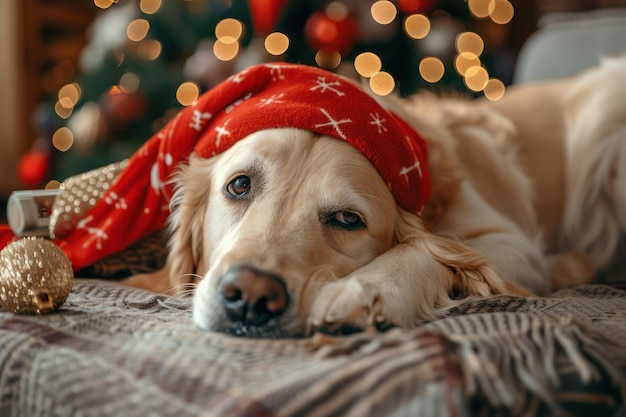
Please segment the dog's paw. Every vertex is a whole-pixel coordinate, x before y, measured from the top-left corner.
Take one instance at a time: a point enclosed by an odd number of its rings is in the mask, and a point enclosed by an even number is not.
[[[363,282],[353,277],[326,284],[317,296],[311,309],[308,322],[308,333],[321,332],[331,334],[348,334],[363,331],[383,331],[395,326],[399,321],[393,309],[387,304],[386,295],[378,285]]]

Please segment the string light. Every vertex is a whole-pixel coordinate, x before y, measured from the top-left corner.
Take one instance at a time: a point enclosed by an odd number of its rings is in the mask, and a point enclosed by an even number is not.
[[[373,18],[377,23],[382,24],[389,24],[396,18],[397,14],[397,10],[395,5],[391,1],[385,0],[380,0],[371,5],[371,14]]]
[[[176,94],[176,98],[179,103],[184,106],[188,106],[194,103],[198,99],[200,92],[200,90],[197,84],[193,82],[183,82],[177,89]]]
[[[429,19],[425,16],[421,14],[414,14],[407,17],[404,22],[404,29],[408,36],[414,39],[422,39],[427,36],[430,31],[431,24]]]
[[[289,38],[284,34],[279,32],[275,32],[270,34],[266,37],[264,45],[268,53],[272,55],[277,56],[284,54],[287,50],[289,46]]]
[[[393,77],[388,73],[383,71],[379,71],[371,76],[369,83],[371,90],[376,94],[380,96],[385,96],[391,93],[395,87],[395,81]]]
[[[365,78],[369,78],[376,73],[380,71],[382,67],[382,63],[380,58],[375,54],[371,52],[365,52],[360,54],[355,58],[354,63],[355,68],[358,74]]]
[[[427,57],[422,59],[419,65],[419,70],[420,74],[424,80],[430,83],[435,83],[439,81],[443,76],[445,72],[445,67],[441,60],[435,57]]]

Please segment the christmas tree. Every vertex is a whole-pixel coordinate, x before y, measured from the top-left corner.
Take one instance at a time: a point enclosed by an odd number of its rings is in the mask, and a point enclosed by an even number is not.
[[[242,0],[95,0],[95,6],[103,9],[91,28],[91,42],[82,54],[80,74],[74,82],[63,87],[52,104],[43,103],[35,119],[45,143],[38,142],[34,151],[24,157],[21,167],[33,167],[33,158],[38,158],[38,170],[22,169],[19,176],[30,186],[42,186],[50,178],[58,180],[129,157],[136,149],[184,106],[193,103],[197,96],[239,70],[259,62],[276,61],[297,62],[317,66],[368,81],[374,92],[383,96],[392,92],[405,96],[424,88],[439,92],[459,91],[470,96],[487,95],[494,99],[501,95],[510,75],[502,62],[513,58],[486,50],[483,37],[470,29],[481,21],[504,26],[513,16],[513,6],[506,0],[419,0],[375,1],[341,0],[334,1]]]

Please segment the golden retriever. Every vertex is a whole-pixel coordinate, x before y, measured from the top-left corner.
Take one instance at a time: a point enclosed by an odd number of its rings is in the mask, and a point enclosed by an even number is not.
[[[626,62],[614,59],[574,79],[514,87],[498,102],[456,100],[419,95],[409,100],[391,100],[386,104],[398,112],[429,142],[428,163],[433,183],[433,195],[420,218],[400,208],[378,172],[361,153],[345,142],[297,129],[259,130],[217,156],[207,159],[193,158],[178,171],[170,225],[172,232],[167,268],[154,274],[129,278],[128,284],[160,291],[185,288],[184,283],[196,283],[193,320],[202,329],[252,337],[286,337],[308,335],[316,331],[343,333],[367,328],[410,327],[435,318],[466,297],[487,297],[497,294],[548,295],[552,289],[591,281],[596,271],[610,263],[626,230],[626,79]]]

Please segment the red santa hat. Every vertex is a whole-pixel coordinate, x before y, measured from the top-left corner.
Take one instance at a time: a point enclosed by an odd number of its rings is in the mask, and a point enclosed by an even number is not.
[[[430,196],[431,186],[426,161],[426,142],[404,121],[386,109],[354,83],[340,76],[314,67],[283,63],[256,65],[234,75],[203,95],[192,105],[185,108],[161,130],[152,137],[132,156],[127,165],[105,194],[69,234],[55,241],[68,255],[75,271],[85,267],[104,257],[115,253],[164,226],[169,213],[169,204],[173,186],[169,181],[179,164],[185,164],[192,153],[203,158],[210,158],[226,150],[239,140],[258,130],[272,128],[299,128],[345,141],[355,147],[373,164],[389,187],[399,205],[409,211],[420,213]]]

